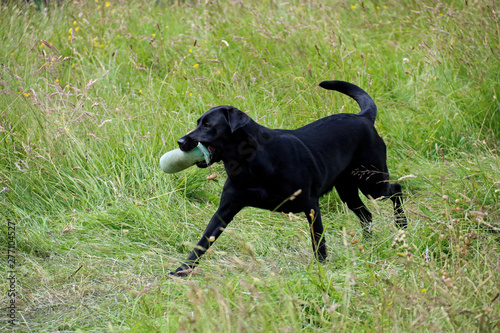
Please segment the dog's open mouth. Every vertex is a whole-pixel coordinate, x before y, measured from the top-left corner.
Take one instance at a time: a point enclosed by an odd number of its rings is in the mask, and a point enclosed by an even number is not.
[[[200,150],[204,151],[205,156],[205,160],[203,161],[197,162],[196,165],[201,168],[205,168],[209,166],[215,162],[216,149],[212,146],[209,144],[200,142],[198,148],[199,146]]]

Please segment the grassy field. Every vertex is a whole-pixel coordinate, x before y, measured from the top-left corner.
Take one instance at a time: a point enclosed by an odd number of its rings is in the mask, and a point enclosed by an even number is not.
[[[491,332],[500,330],[500,101],[500,8],[495,0],[473,1],[273,1],[108,1],[62,1],[42,9],[22,1],[3,1],[0,13],[0,246],[1,257],[0,330],[38,331],[175,332],[415,332]],[[330,259],[321,266],[313,260],[306,217],[248,209],[239,214],[189,278],[169,278],[165,275],[186,258],[216,208],[225,175],[222,165],[214,166],[220,182],[206,182],[207,170],[194,167],[174,175],[163,174],[158,163],[160,155],[176,147],[176,140],[195,126],[196,119],[213,105],[234,105],[262,124],[274,128],[295,128],[332,113],[359,111],[355,102],[339,93],[323,90],[316,85],[327,79],[343,79],[359,85],[372,95],[379,109],[376,127],[387,142],[391,177],[403,185],[410,228],[403,234],[394,228],[390,202],[367,202],[374,215],[373,240],[363,241],[357,217],[342,205],[335,192],[321,199]]]

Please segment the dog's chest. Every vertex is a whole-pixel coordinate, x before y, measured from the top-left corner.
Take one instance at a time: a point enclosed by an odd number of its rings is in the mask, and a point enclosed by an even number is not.
[[[288,213],[291,212],[296,213],[304,211],[305,199],[306,195],[301,195],[303,189],[279,185],[269,180],[265,182],[255,181],[250,184],[246,182],[243,186],[235,184],[237,189],[238,199],[245,206],[249,206],[268,210]],[[299,193],[295,197],[294,193]]]

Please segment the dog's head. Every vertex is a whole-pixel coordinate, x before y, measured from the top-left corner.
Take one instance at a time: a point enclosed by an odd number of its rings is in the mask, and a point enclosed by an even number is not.
[[[186,135],[182,137],[177,141],[182,151],[189,151],[193,149],[201,142],[210,152],[210,164],[221,161],[223,157],[224,150],[231,142],[236,131],[249,123],[251,119],[243,112],[231,106],[219,106],[211,109],[202,115],[197,121],[197,127]],[[200,167],[207,167],[206,161],[196,163]]]

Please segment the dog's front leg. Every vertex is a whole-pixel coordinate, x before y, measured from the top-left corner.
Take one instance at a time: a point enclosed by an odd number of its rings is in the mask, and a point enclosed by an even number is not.
[[[225,228],[231,221],[234,217],[243,207],[237,205],[225,198],[228,196],[223,195],[221,199],[221,203],[218,209],[211,219],[199,241],[184,263],[169,275],[180,276],[184,276],[189,274],[198,263],[200,258],[223,232]]]
[[[327,256],[326,244],[324,234],[324,228],[322,222],[319,205],[314,205],[310,210],[305,212],[309,223],[311,235],[314,254],[316,258],[319,262],[323,262],[326,260]]]

